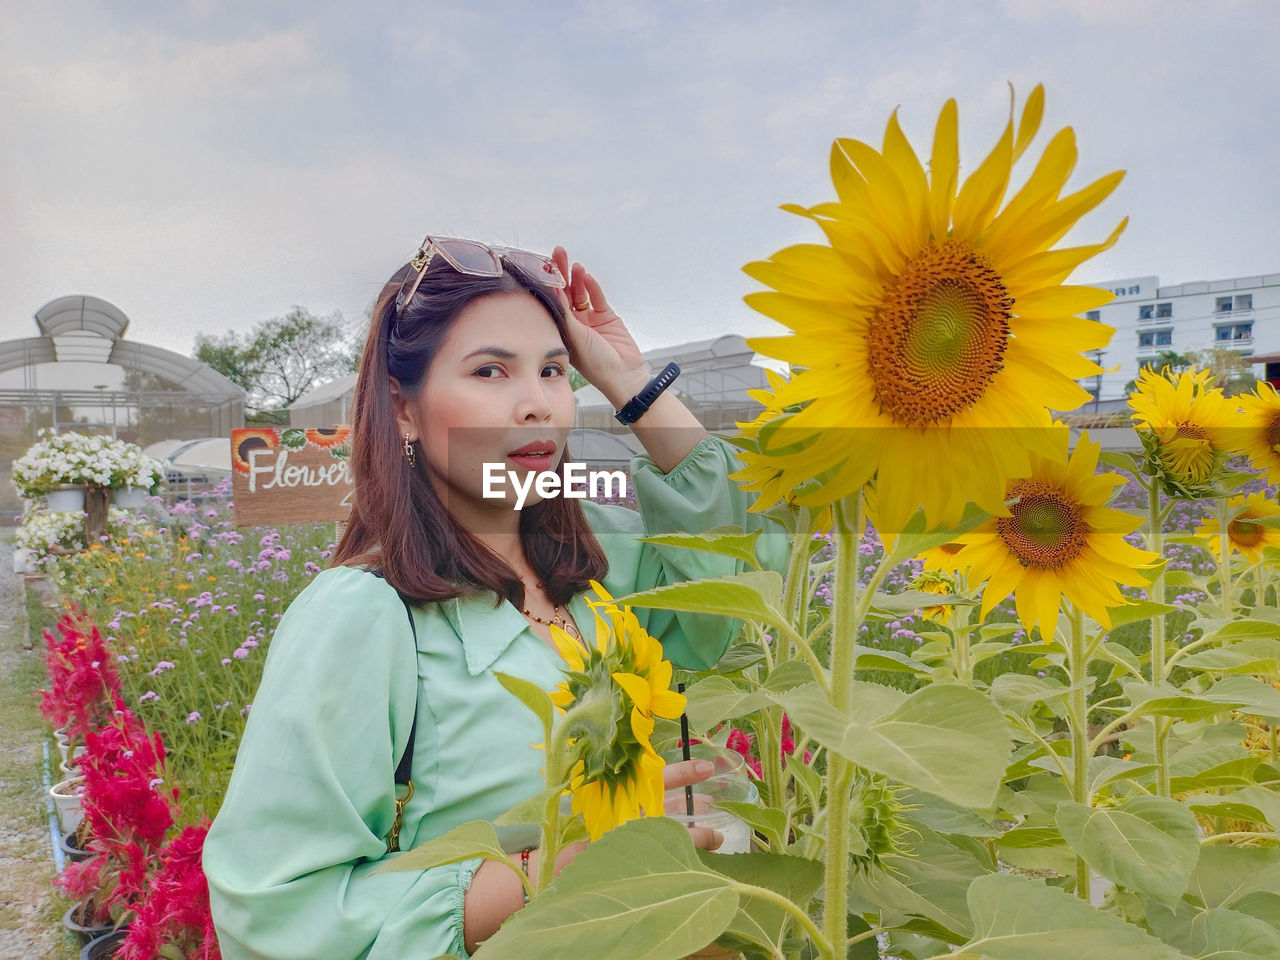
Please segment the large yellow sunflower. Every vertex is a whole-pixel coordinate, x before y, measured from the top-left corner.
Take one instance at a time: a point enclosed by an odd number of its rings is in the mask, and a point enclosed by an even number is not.
[[[585,732],[578,742],[581,756],[571,772],[572,811],[581,815],[592,840],[598,839],[605,831],[637,817],[663,814],[663,761],[649,742],[655,726],[654,717],[679,718],[687,698],[671,690],[672,664],[662,658],[661,644],[644,630],[630,608],[618,606],[598,582],[590,584],[600,599],[588,601],[596,616],[596,644],[590,649],[554,624],[551,629],[552,639],[569,667],[565,679],[551,697],[562,711],[589,699],[609,703],[609,720],[604,729]]]
[[[761,493],[755,508],[768,509],[782,489],[803,488],[796,501],[808,505],[830,503],[877,477],[882,531],[897,531],[922,504],[930,526],[955,523],[970,498],[992,514],[1008,514],[1002,498],[1009,478],[1029,475],[1031,451],[1058,456],[1046,407],[1066,411],[1089,398],[1075,380],[1101,371],[1080,353],[1105,347],[1114,329],[1077,316],[1112,299],[1108,290],[1062,284],[1077,265],[1116,242],[1124,221],[1100,244],[1051,250],[1076,221],[1110,194],[1124,174],[1114,172],[1072,194],[1060,196],[1077,158],[1073,131],[1066,127],[1052,139],[1032,174],[1002,207],[1013,167],[1037,132],[1043,109],[1043,89],[1035,87],[1014,130],[1013,115],[995,148],[958,189],[957,105],[949,100],[938,119],[928,174],[899,127],[896,114],[890,118],[881,151],[857,140],[839,139],[833,146],[830,166],[839,200],[809,209],[787,204],[783,209],[811,218],[825,232],[831,246],[804,244],[782,249],[768,261],[747,264],[745,272],[774,290],[747,295],[747,304],[794,331],[790,336],[754,338],[752,348],[804,368],[776,390],[776,409],[799,407],[761,452],[745,451],[746,488]]]
[[[1230,549],[1243,553],[1252,564],[1262,560],[1262,549],[1267,546],[1280,547],[1280,528],[1256,522],[1261,519],[1280,518],[1280,507],[1263,492],[1256,492],[1245,496],[1230,498],[1227,502],[1227,511],[1234,518],[1229,520],[1227,530]],[[1221,528],[1217,517],[1210,517],[1196,528],[1197,535],[1209,538],[1207,546],[1217,559],[1221,561],[1220,536]]]
[[[1238,431],[1234,434],[1238,441],[1237,445],[1258,469],[1265,471],[1268,479],[1273,482],[1280,483],[1280,395],[1271,383],[1258,380],[1254,393],[1234,398],[1238,400],[1243,412]]]
[[[966,545],[955,558],[958,566],[968,569],[971,583],[986,581],[981,610],[981,618],[1012,592],[1015,596],[1017,615],[1029,632],[1037,623],[1045,639],[1053,636],[1063,595],[1105,627],[1111,626],[1108,608],[1127,604],[1116,584],[1145,585],[1151,578],[1141,570],[1160,560],[1158,554],[1131,546],[1122,537],[1142,525],[1141,517],[1105,507],[1115,488],[1126,481],[1116,473],[1095,474],[1100,445],[1082,435],[1067,462],[1033,455],[1031,477],[1013,480],[1007,490],[1008,499],[1018,498],[1008,517],[997,517],[957,539]]]
[[[1212,386],[1211,373],[1206,370],[1191,370],[1175,374],[1167,368],[1159,373],[1145,367],[1140,373],[1129,402],[1135,424],[1144,448],[1144,470],[1161,481],[1168,495],[1192,498],[1205,495],[1220,476],[1240,426],[1236,402],[1227,399],[1220,388]]]

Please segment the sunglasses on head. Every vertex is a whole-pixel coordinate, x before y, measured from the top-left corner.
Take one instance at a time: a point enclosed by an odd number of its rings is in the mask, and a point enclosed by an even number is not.
[[[457,238],[440,238],[427,235],[409,264],[417,270],[410,284],[408,277],[396,302],[399,310],[412,299],[434,257],[438,254],[456,271],[466,275],[486,277],[499,277],[503,272],[503,259],[515,266],[540,283],[563,290],[568,284],[553,259],[530,251],[507,247],[493,246],[472,240]]]

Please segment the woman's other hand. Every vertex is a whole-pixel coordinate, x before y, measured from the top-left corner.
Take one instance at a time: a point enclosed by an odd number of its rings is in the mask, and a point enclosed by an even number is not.
[[[709,778],[714,771],[714,764],[705,760],[689,760],[666,764],[664,768],[664,790],[669,791],[695,785]],[[723,836],[720,832],[704,827],[690,827],[689,831],[696,847],[704,850],[713,851],[719,847],[723,841]]]
[[[622,320],[609,304],[598,281],[578,263],[570,264],[564,247],[556,246],[551,256],[569,285],[560,293],[569,317],[568,332],[573,366],[618,409],[648,383],[649,375],[642,355]]]

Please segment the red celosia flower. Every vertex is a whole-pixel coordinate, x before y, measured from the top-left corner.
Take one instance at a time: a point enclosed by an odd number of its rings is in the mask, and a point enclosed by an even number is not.
[[[57,624],[58,638],[48,631],[44,633],[47,648],[46,669],[50,684],[50,690],[38,692],[41,712],[55,728],[69,724],[71,737],[83,737],[91,726],[105,721],[112,708],[112,698],[121,689],[116,665],[99,630],[78,611],[72,610],[62,616]]]
[[[203,845],[209,826],[208,820],[198,826],[189,826],[172,839],[160,854],[160,869],[151,881],[149,894],[139,908],[127,938],[116,952],[117,960],[150,960],[160,955],[161,947],[175,945],[187,960],[221,960],[210,911],[208,886],[201,862]]]
[[[116,697],[114,713],[101,729],[89,729],[86,738],[87,750],[80,763],[85,779],[82,804],[94,857],[65,872],[57,882],[77,898],[93,897],[96,919],[103,923],[124,911],[135,909],[149,889],[149,871],[154,867],[155,857],[175,819],[176,789],[163,789],[165,750],[159,733],[148,735],[141,721]]]

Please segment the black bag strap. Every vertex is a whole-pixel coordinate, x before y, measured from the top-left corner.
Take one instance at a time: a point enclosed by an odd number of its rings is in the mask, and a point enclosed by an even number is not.
[[[394,782],[399,785],[410,785],[412,761],[418,718],[418,705],[415,691],[415,706],[414,715],[405,750],[396,768]],[[397,590],[397,593],[405,607],[414,642],[415,660],[417,651],[417,641],[416,626],[409,600]],[[386,579],[382,572],[377,570],[371,570],[370,572],[381,579]]]

